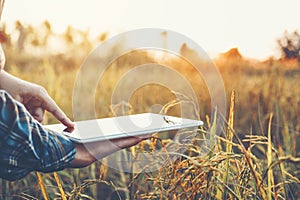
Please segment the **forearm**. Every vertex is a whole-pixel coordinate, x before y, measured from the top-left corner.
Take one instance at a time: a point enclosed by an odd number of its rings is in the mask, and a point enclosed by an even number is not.
[[[28,84],[31,86],[35,85],[34,84],[27,82],[16,77],[10,74],[4,70],[1,70],[0,73],[0,89],[7,91],[7,92],[15,98],[17,98],[17,94],[19,94],[23,91],[21,91],[24,87],[25,84],[28,88]]]
[[[0,164],[0,177],[10,180],[15,180],[23,177],[31,171],[41,171],[46,172],[57,171],[69,167],[75,157],[76,149],[75,145],[68,139],[58,134],[45,130],[26,110],[22,105],[14,100],[5,91],[0,91]]]
[[[10,87],[11,83],[17,82],[15,81],[16,77],[14,77],[2,69],[0,72],[0,89],[8,91],[9,89],[10,91]]]
[[[7,91],[13,98],[16,98],[16,95],[19,91],[20,86],[24,83],[24,81],[10,74],[4,70],[1,70],[0,73],[0,89],[3,90]]]
[[[73,161],[70,166],[72,168],[80,168],[85,167],[91,164],[96,161],[96,159],[83,144],[76,143],[75,145],[76,147],[76,152],[75,157]]]
[[[0,69],[0,89],[5,90],[4,88],[5,86],[5,84],[4,84],[7,78],[7,73],[2,69]]]

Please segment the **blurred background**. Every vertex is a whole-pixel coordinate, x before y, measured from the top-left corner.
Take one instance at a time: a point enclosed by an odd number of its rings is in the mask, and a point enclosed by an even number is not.
[[[66,0],[62,2],[58,0],[54,0],[50,2],[46,1],[31,0],[25,1],[10,0],[5,3],[5,8],[1,21],[6,23],[9,31],[13,31],[15,27],[15,21],[20,20],[24,26],[30,25],[35,27],[41,25],[46,19],[51,25],[52,32],[61,33],[65,32],[68,26],[85,31],[89,31],[89,35],[94,37],[104,32],[108,32],[110,36],[121,32],[139,28],[160,28],[169,29],[183,34],[195,41],[207,51],[210,55],[215,56],[234,47],[238,47],[241,53],[247,57],[259,59],[265,59],[271,56],[280,56],[275,42],[277,38],[282,36],[285,30],[290,32],[300,28],[298,22],[300,15],[297,9],[299,3],[295,0],[288,0],[284,2],[278,1],[274,2],[269,0],[265,1],[254,0],[241,2],[236,0],[222,1],[190,1],[186,3],[168,0],[164,1],[155,0],[150,2],[145,1],[131,0],[120,1],[116,0],[111,1],[93,0],[86,2]]]
[[[205,50],[221,73],[226,91],[229,113],[230,94],[235,91],[234,123],[228,119],[228,126],[232,125],[236,133],[244,142],[251,155],[256,167],[254,172],[250,165],[245,165],[244,155],[237,146],[234,152],[239,157],[232,160],[236,165],[231,170],[229,179],[239,185],[242,181],[234,177],[244,177],[243,169],[253,171],[248,173],[250,179],[242,185],[250,190],[237,192],[233,185],[220,184],[220,179],[225,180],[224,170],[218,170],[221,174],[211,175],[218,172],[213,170],[208,172],[200,179],[202,184],[214,183],[210,187],[203,185],[191,186],[189,181],[181,183],[173,178],[183,174],[167,175],[163,171],[138,177],[120,172],[98,163],[82,170],[63,170],[60,174],[65,191],[76,193],[76,187],[86,187],[86,194],[97,199],[104,199],[102,195],[112,197],[117,190],[128,198],[185,198],[179,195],[186,194],[196,198],[205,197],[213,199],[227,199],[225,193],[215,192],[222,188],[226,190],[232,189],[237,196],[264,198],[264,193],[260,188],[268,191],[274,199],[299,199],[299,168],[300,94],[300,21],[299,2],[295,0],[277,1],[266,0],[240,1],[236,0],[220,1],[185,1],[157,0],[149,1],[133,0],[113,1],[91,0],[87,1],[57,0],[48,1],[44,0],[6,0],[2,17],[0,39],[7,58],[5,69],[16,76],[44,86],[53,98],[69,117],[73,118],[72,107],[72,93],[75,80],[81,65],[90,52],[101,43],[119,33],[140,28],[159,28],[172,30],[182,34],[193,40]],[[195,115],[205,122],[204,130],[210,133],[213,113],[210,96],[204,80],[190,63],[181,58],[188,55],[196,58],[201,61],[202,57],[188,44],[182,43],[178,49],[179,56],[167,55],[162,59],[155,57],[153,53],[145,51],[130,52],[114,61],[100,81],[95,93],[96,104],[95,109],[82,114],[81,119],[89,119],[95,110],[98,117],[107,117],[116,113],[122,114],[148,112],[155,105],[168,105],[167,114],[180,115],[180,102],[174,102],[177,96],[173,92],[155,83],[138,88],[131,97],[129,102],[111,105],[111,96],[118,81],[127,71],[141,64],[152,62],[168,66],[177,71],[188,80],[196,95],[199,107]],[[16,183],[1,182],[3,198],[15,194],[26,194],[39,198],[43,196],[39,187],[34,187],[29,183],[38,181],[33,173],[26,178]],[[57,197],[58,189],[55,180],[47,173],[43,178],[45,182],[48,195],[52,198]],[[167,172],[190,172],[183,158]],[[218,151],[223,152],[229,141],[219,140]],[[273,174],[269,175],[269,158],[275,162]],[[58,123],[51,115],[47,115],[45,124]],[[174,189],[167,188],[170,183],[178,183],[178,187]],[[172,135],[167,133],[163,137],[167,144]],[[273,154],[267,153],[267,144],[273,148]],[[89,187],[82,182],[87,179],[94,186]],[[224,138],[228,139],[228,131],[228,127],[224,129]],[[158,182],[163,175],[169,182]],[[220,158],[219,169],[225,166]],[[162,42],[168,37],[162,34]],[[270,113],[274,116],[270,124]],[[232,198],[238,198],[229,192]],[[271,138],[266,138],[271,131]]]

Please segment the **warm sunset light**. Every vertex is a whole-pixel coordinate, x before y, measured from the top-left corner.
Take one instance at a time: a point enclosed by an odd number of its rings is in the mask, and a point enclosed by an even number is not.
[[[107,200],[228,200],[289,200],[300,199],[300,0],[294,0],[144,0],[5,0],[0,26],[0,105],[0,199],[46,199],[79,200],[84,199]],[[0,0],[0,8],[4,1]]]
[[[167,0],[163,1],[157,0],[151,1],[129,0],[120,1],[116,0],[108,1],[99,0],[81,1],[63,0],[65,1],[55,0],[50,1],[42,0],[28,0],[24,1],[12,0],[7,0],[2,20],[12,27],[15,20],[19,20],[25,23],[38,24],[48,19],[55,31],[61,32],[65,30],[68,25],[85,30],[90,29],[93,34],[98,34],[106,31],[113,35],[123,31],[141,28],[160,28],[169,29],[183,34],[194,40],[207,51],[210,55],[214,56],[219,53],[224,52],[236,46],[244,56],[260,59],[264,59],[270,56],[278,56],[276,39],[282,35],[285,30],[293,31],[300,28],[299,21],[300,17],[299,6],[299,2],[295,0],[279,1],[261,1],[257,0],[251,1],[240,1],[236,0],[220,1],[215,0],[211,1],[187,1],[187,2]]]

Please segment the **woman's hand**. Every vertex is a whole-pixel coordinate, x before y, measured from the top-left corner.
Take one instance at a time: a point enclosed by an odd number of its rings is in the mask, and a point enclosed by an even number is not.
[[[68,127],[73,127],[74,124],[57,105],[44,88],[40,86],[20,79],[11,75],[3,70],[0,70],[0,89],[6,90],[13,98],[22,103],[33,117],[39,122],[43,121],[44,117],[45,111],[52,113],[54,117],[55,117],[63,124]]]
[[[76,153],[75,158],[72,163],[70,167],[78,168],[87,166],[98,160],[111,154],[119,150],[133,146],[146,139],[150,138],[152,135],[151,134],[138,137],[129,137],[117,139],[109,140],[102,141],[84,144],[82,144],[76,143]]]

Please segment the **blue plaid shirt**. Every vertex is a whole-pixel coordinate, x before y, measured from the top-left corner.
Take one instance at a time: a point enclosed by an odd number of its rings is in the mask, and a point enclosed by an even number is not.
[[[61,170],[69,166],[74,159],[76,151],[75,144],[62,135],[46,130],[29,114],[24,106],[15,100],[6,92],[0,90],[0,177],[9,180],[16,180],[22,178],[32,171],[51,172]]]

